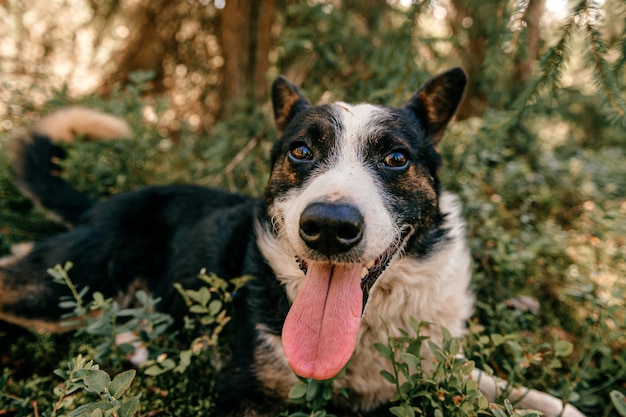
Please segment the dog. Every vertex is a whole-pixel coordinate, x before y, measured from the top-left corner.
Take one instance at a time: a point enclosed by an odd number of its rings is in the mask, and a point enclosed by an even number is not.
[[[198,288],[197,273],[203,268],[226,279],[247,275],[253,277],[235,297],[231,360],[219,377],[216,416],[269,416],[285,405],[290,390],[300,377],[324,380],[336,377],[334,387],[348,389],[350,399],[335,402],[357,413],[380,409],[391,401],[397,390],[379,374],[391,366],[373,347],[409,328],[412,319],[430,323],[421,334],[441,343],[444,327],[454,336],[462,336],[473,309],[474,298],[468,287],[471,275],[471,261],[458,197],[441,189],[438,177],[441,160],[437,147],[464,94],[466,79],[465,71],[455,67],[428,80],[402,107],[395,108],[365,103],[354,105],[343,102],[314,106],[282,75],[273,82],[271,94],[278,137],[271,151],[271,172],[263,197],[257,198],[194,186],[155,186],[121,194],[99,203],[70,187],[58,174],[63,151],[56,142],[67,140],[68,131],[102,138],[128,135],[127,125],[85,109],[72,109],[42,119],[29,138],[16,142],[15,183],[36,203],[72,228],[33,245],[20,253],[0,260],[0,319],[42,331],[59,331],[59,301],[65,290],[48,278],[46,270],[56,264],[73,261],[72,278],[77,285],[113,298],[141,285],[163,300],[160,306],[175,317],[182,317],[187,308],[172,286],[177,282],[186,288]],[[583,416],[578,410],[547,394],[517,387],[511,395],[522,406],[538,409],[551,416]],[[471,374],[489,399],[506,384],[476,370]],[[422,350],[428,364],[433,360],[426,344]]]

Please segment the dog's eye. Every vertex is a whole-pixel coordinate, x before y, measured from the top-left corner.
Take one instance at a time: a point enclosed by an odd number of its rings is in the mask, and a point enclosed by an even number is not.
[[[404,168],[408,165],[409,161],[408,157],[405,152],[397,150],[391,152],[384,157],[381,163],[382,166],[392,168]]]
[[[294,159],[298,161],[309,161],[313,159],[313,153],[308,146],[302,143],[295,143],[290,152],[290,156]]]

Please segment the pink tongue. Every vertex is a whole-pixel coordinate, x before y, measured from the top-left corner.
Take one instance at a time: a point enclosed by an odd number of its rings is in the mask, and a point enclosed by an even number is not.
[[[362,265],[334,265],[326,263],[310,262],[305,279],[287,316],[282,333],[283,348],[291,368],[300,376],[320,380],[328,379],[338,374],[348,361],[354,351],[362,310],[362,292],[360,285]]]

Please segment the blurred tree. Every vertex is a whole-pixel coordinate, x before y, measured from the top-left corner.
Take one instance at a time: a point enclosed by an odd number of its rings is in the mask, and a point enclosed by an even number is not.
[[[508,2],[500,1],[495,3],[479,2],[471,2],[464,0],[451,0],[451,13],[448,14],[450,27],[454,37],[466,40],[457,44],[456,51],[469,75],[470,83],[466,97],[457,115],[461,119],[482,114],[487,106],[497,104],[490,101],[489,90],[493,89],[493,82],[496,77],[508,77],[505,81],[513,96],[532,78],[541,46],[540,29],[540,22],[545,10],[545,0],[530,0],[516,4],[512,9]],[[512,55],[512,71],[501,71],[505,65],[506,54]]]
[[[626,56],[624,15],[626,6],[622,0],[571,0],[559,15],[546,9],[546,0],[474,2],[466,0],[417,1],[381,0],[321,0],[316,2],[228,0],[218,6],[207,0],[172,2],[160,0],[125,3],[118,0],[65,4],[53,13],[46,13],[37,0],[6,0],[0,7],[2,47],[0,51],[0,68],[10,84],[33,77],[44,78],[58,87],[67,82],[70,93],[83,94],[97,82],[96,94],[108,95],[117,85],[126,85],[133,70],[151,70],[154,74],[151,93],[169,96],[177,113],[167,116],[172,125],[185,120],[196,130],[210,130],[225,109],[240,101],[267,102],[268,76],[283,72],[311,91],[314,97],[357,99],[391,100],[397,104],[429,75],[450,65],[463,65],[470,75],[471,85],[458,117],[480,116],[486,108],[513,109],[520,111],[550,95],[553,99],[561,89],[566,64],[574,62],[576,72],[594,77],[591,84],[599,94],[599,110],[610,118],[624,120],[623,71]]]
[[[124,85],[130,82],[129,74],[139,70],[149,70],[154,72],[155,92],[163,92],[163,86],[164,72],[163,63],[166,55],[177,49],[176,34],[179,30],[183,20],[178,14],[177,2],[172,2],[165,0],[154,0],[137,3],[129,12],[130,18],[133,23],[129,36],[123,48],[117,52],[114,58],[115,68],[103,81],[99,88],[98,94],[109,94],[116,85],[120,84]]]
[[[168,62],[189,67],[208,66],[204,70],[205,74],[211,71],[210,62],[216,62],[221,74],[221,87],[217,96],[211,98],[220,105],[205,110],[216,114],[240,102],[265,100],[268,93],[267,73],[270,64],[269,59],[270,50],[273,45],[272,32],[276,11],[276,0],[268,0],[261,3],[248,0],[228,0],[222,10],[198,1],[178,2],[156,0],[139,2],[128,11],[131,33],[124,47],[116,53],[114,68],[106,77],[98,90],[99,94],[109,94],[116,85],[129,83],[131,73],[140,70],[152,70],[154,74],[152,93],[161,93],[173,84],[166,80]],[[215,36],[219,49],[206,50],[206,37]],[[199,39],[197,49],[191,50],[184,45]],[[202,88],[216,88],[214,82]],[[190,25],[192,33],[188,33]]]
[[[221,45],[224,62],[221,100],[223,104],[222,110],[243,101],[259,102],[267,99],[268,87],[267,73],[270,67],[269,54],[273,46],[272,31],[275,20],[277,1],[273,0],[260,1],[240,0],[227,0],[224,8],[219,15],[219,40]]]
[[[454,38],[455,50],[469,74],[471,80],[466,98],[459,111],[459,118],[481,115],[487,107],[514,108],[521,114],[528,104],[535,103],[544,98],[554,99],[562,85],[561,81],[567,64],[584,54],[585,66],[590,71],[605,112],[624,122],[625,118],[626,104],[620,90],[620,68],[624,58],[624,40],[619,43],[607,36],[615,25],[624,27],[624,22],[607,25],[613,13],[623,16],[626,11],[623,2],[609,0],[605,2],[583,0],[564,4],[562,25],[559,30],[545,21],[546,0],[478,2],[463,0],[451,0],[448,23]],[[554,14],[549,19],[559,21]],[[612,69],[609,58],[615,63]]]

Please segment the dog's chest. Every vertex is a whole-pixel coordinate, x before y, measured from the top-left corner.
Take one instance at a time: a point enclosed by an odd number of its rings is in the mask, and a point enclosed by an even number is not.
[[[454,283],[440,277],[441,269],[429,267],[428,263],[405,258],[391,265],[381,280],[373,288],[362,322],[355,351],[344,376],[338,378],[335,382],[336,388],[346,388],[350,395],[349,406],[361,410],[371,410],[391,400],[396,393],[395,387],[380,375],[381,370],[393,371],[391,365],[375,348],[376,343],[387,344],[388,338],[400,335],[400,329],[410,331],[411,320],[426,321],[433,324],[423,328],[421,334],[437,342],[441,340],[441,326],[446,327],[455,337],[464,333],[464,323],[471,311],[471,296],[466,292],[466,274],[460,274]],[[290,389],[297,381],[285,358],[279,336],[270,334],[260,327],[260,341],[255,354],[257,375],[266,394],[287,398]],[[422,354],[427,358],[431,357],[427,348],[423,348]],[[431,361],[427,359],[426,368]]]
[[[465,288],[466,275],[461,274],[456,285],[441,287],[442,281],[438,271],[427,267],[427,263],[405,258],[391,267],[373,289],[363,320],[356,349],[345,376],[338,379],[336,385],[350,390],[360,409],[367,410],[372,409],[391,400],[397,392],[395,386],[384,379],[379,373],[383,370],[393,373],[392,364],[381,355],[375,347],[376,343],[386,345],[389,339],[400,335],[403,329],[413,336],[411,329],[411,320],[432,323],[421,328],[420,334],[440,344],[442,336],[441,327],[447,328],[454,337],[463,335],[465,328],[464,324],[471,313],[471,297]],[[429,370],[432,363],[432,354],[425,343],[422,347],[422,354],[425,359],[423,370]]]

